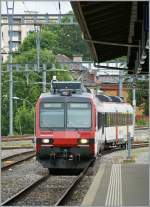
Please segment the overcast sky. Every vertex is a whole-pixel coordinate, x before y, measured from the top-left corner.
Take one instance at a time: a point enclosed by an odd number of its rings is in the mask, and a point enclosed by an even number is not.
[[[19,14],[24,13],[24,11],[36,11],[42,14],[48,13],[51,14],[58,14],[59,12],[59,10],[58,1],[40,2],[32,1],[34,2],[25,1],[21,1],[23,2],[15,2],[14,11],[14,13],[18,13]],[[61,13],[66,13],[71,10],[72,10],[71,6],[69,1],[62,1],[60,2],[61,8]],[[6,6],[6,2],[3,1],[2,4],[2,14],[3,14],[7,13]],[[11,2],[9,2],[10,4],[11,6]]]

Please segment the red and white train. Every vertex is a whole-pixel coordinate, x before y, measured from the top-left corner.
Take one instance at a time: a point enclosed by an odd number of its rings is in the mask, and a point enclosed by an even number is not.
[[[94,159],[104,147],[119,145],[123,148],[126,144],[128,135],[128,132],[133,140],[133,109],[131,105],[125,102],[119,97],[110,97],[103,95],[98,95],[96,96],[83,90],[79,82],[53,82],[53,89],[52,93],[42,93],[36,105],[36,159],[45,167],[50,169],[82,169],[90,159]]]

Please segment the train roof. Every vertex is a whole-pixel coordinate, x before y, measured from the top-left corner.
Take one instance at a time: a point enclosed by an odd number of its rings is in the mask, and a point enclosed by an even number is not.
[[[108,96],[104,94],[99,94],[101,95],[96,95],[96,96],[100,102],[112,102],[123,103],[124,102],[123,98],[122,98],[118,96]]]
[[[69,96],[71,97],[86,98],[92,98],[93,96],[93,94],[84,92],[85,93],[73,93]],[[52,98],[61,97],[65,97],[61,95],[57,93],[58,94],[52,94],[48,92],[49,93],[42,93],[39,98],[41,99],[44,98]],[[66,97],[68,97],[67,95]]]
[[[105,112],[115,112],[117,111],[123,113],[129,112],[127,113],[133,113],[133,108],[130,104],[126,103],[125,102],[120,104],[120,103],[113,102],[105,103],[103,101],[103,103],[98,106],[100,107],[98,107],[100,111]]]

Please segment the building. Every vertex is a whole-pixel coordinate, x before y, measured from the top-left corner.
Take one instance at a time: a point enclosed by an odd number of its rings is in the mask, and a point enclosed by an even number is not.
[[[14,17],[16,18],[13,18],[13,24],[14,24],[12,28],[12,51],[16,53],[20,45],[23,41],[30,31],[34,31],[34,26],[32,25],[21,25],[21,20],[22,19],[18,17]],[[8,56],[10,40],[9,33],[9,27],[10,26],[3,24],[7,22],[7,19],[3,17],[2,22],[2,31],[1,35],[2,39],[2,61],[5,62],[7,60]],[[14,25],[16,24],[20,24],[20,25]]]

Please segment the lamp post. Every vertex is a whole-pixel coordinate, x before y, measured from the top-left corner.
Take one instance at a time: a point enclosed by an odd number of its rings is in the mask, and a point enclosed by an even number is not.
[[[34,105],[29,101],[28,100],[17,97],[13,97],[13,99],[17,100],[21,100],[26,102],[32,106],[33,109],[34,107]],[[35,108],[34,110],[34,137],[35,135]]]

